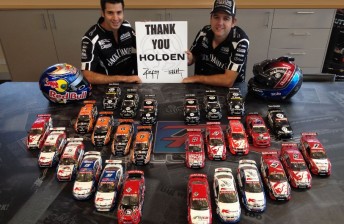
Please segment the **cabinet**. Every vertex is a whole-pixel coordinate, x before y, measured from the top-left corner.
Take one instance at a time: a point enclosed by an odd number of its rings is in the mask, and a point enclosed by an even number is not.
[[[269,44],[271,32],[273,17],[274,9],[238,9],[236,17],[237,17],[237,25],[245,31],[249,38],[250,42],[248,58],[246,70],[246,83],[253,75],[252,69],[254,64],[267,59],[268,55]]]
[[[0,39],[12,81],[38,81],[43,70],[49,66],[59,62],[67,62],[77,67],[80,67],[80,42],[83,35],[90,26],[95,23],[100,14],[99,10],[9,10],[7,11],[0,11]]]
[[[275,9],[269,48],[268,58],[273,58],[285,55],[295,57],[295,62],[302,70],[304,74],[317,74],[321,73],[326,52],[330,33],[335,13],[335,9]]]

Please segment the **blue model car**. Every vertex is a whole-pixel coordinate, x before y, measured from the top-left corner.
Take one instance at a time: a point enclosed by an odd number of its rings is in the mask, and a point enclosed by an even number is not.
[[[266,207],[266,199],[264,191],[263,185],[258,169],[254,160],[240,160],[237,172],[237,175],[239,190],[242,196],[242,200],[243,204],[248,211],[253,212],[263,212]]]

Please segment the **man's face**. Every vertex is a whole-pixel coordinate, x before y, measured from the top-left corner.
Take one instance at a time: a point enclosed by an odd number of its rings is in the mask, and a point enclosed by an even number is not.
[[[220,38],[222,39],[227,37],[231,30],[231,28],[235,26],[236,20],[237,19],[233,19],[233,17],[226,13],[221,11],[211,14],[210,23],[212,31],[214,32],[215,38]]]
[[[104,17],[104,21],[102,24],[105,29],[111,31],[109,30],[114,31],[118,30],[121,25],[123,22],[124,15],[123,12],[123,7],[121,3],[116,3],[114,4],[110,3],[106,3],[105,7],[106,6],[104,11],[102,11],[102,16]]]

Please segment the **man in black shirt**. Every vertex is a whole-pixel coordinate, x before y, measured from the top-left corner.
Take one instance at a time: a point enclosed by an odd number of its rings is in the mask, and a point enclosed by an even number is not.
[[[88,81],[92,84],[104,84],[116,82],[141,83],[141,81],[137,74],[137,63],[136,56],[133,52],[133,49],[136,48],[136,39],[135,32],[127,21],[124,20],[124,4],[123,0],[100,0],[102,11],[102,17],[99,19],[97,24],[91,27],[86,33],[82,39],[82,48],[81,59],[82,65],[81,70]]]
[[[243,30],[235,25],[236,21],[235,15],[236,9],[234,0],[215,0],[213,10],[211,11],[210,24],[201,29],[197,35],[189,51],[187,51],[189,65],[195,63],[195,75],[183,79],[183,83],[200,83],[217,86],[231,87],[236,82],[245,82],[245,75],[246,63],[249,47],[249,39]]]

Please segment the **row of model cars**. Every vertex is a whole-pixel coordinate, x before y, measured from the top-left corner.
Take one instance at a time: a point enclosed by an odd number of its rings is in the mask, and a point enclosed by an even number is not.
[[[40,151],[38,161],[39,167],[52,167],[63,161],[65,157],[70,159],[70,153],[72,154],[76,152],[70,152],[69,146],[82,148],[81,147],[82,138],[68,138],[64,127],[53,127],[51,114],[39,114],[32,125],[27,138],[27,149],[39,149]],[[137,126],[136,134],[134,136],[134,130],[135,128],[132,119],[119,119],[119,125],[114,133],[111,148],[113,154],[117,156],[124,156],[130,153],[130,160],[136,165],[142,165],[147,164],[150,160],[152,152],[153,136],[152,127],[143,125]],[[107,112],[98,117],[92,136],[93,145],[100,146],[107,144],[110,140],[110,136],[114,127],[112,115]],[[78,157],[77,155],[74,159]]]
[[[136,117],[139,106],[139,100],[140,98],[137,89],[127,89],[126,93],[123,97],[120,107],[120,113],[121,118],[130,118],[132,119]],[[154,94],[149,94],[144,96],[144,100],[141,107],[140,112],[140,120],[143,125],[152,125],[156,123],[158,111],[158,103]],[[107,88],[102,102],[103,106],[103,110],[108,111],[113,111],[117,108],[121,98],[122,92],[120,87],[118,83],[111,83]]]
[[[207,90],[203,99],[204,108],[206,115],[206,119],[210,121],[220,121],[223,115],[221,106],[218,95],[217,95],[215,90]],[[201,115],[200,104],[195,94],[186,94],[184,101],[184,120],[187,125],[194,125],[199,124]],[[245,112],[245,105],[244,100],[239,88],[229,88],[227,96],[228,111],[230,116],[243,116]]]

